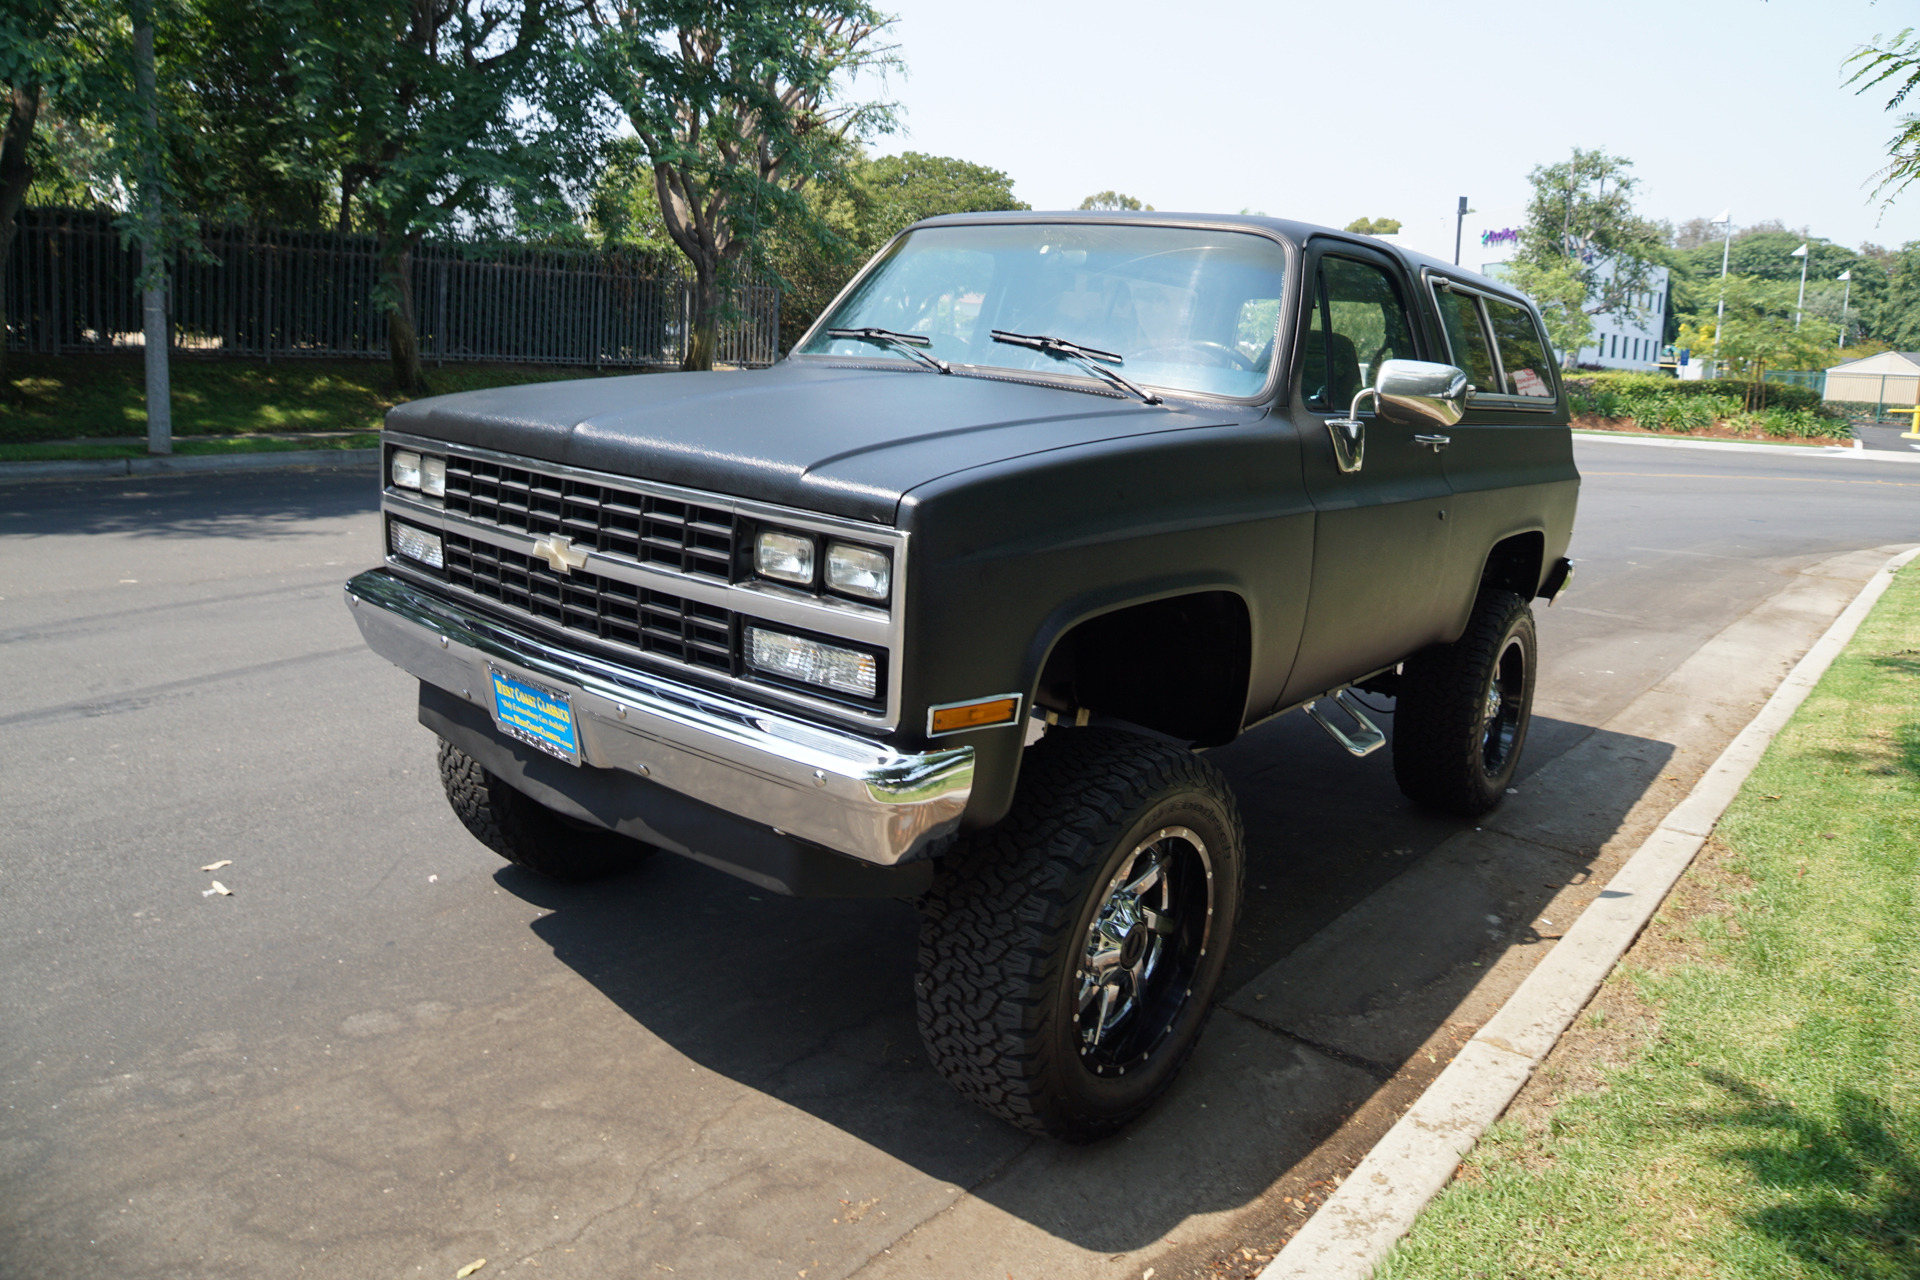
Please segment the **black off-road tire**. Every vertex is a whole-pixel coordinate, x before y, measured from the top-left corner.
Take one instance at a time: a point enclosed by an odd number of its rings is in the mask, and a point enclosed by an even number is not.
[[[475,838],[510,862],[551,880],[575,882],[601,878],[625,871],[654,851],[650,845],[564,816],[522,794],[445,740],[440,741],[438,764],[443,787],[455,815]]]
[[[1013,809],[997,826],[964,840],[943,859],[923,906],[916,978],[920,1034],[932,1061],[962,1095],[1022,1129],[1075,1142],[1110,1135],[1144,1112],[1170,1084],[1191,1053],[1208,1018],[1241,900],[1245,858],[1243,826],[1231,791],[1217,769],[1187,750],[1138,735],[1096,727],[1056,730],[1027,751]],[[1163,893],[1182,895],[1165,929],[1142,925],[1167,945],[1154,953],[1166,967],[1123,981],[1140,995],[1134,1006],[1137,1051],[1096,1066],[1099,1053],[1120,1053],[1126,1042],[1117,1030],[1107,1046],[1087,1046],[1088,1027],[1108,1025],[1105,1005],[1087,1026],[1080,1025],[1096,922],[1122,876],[1161,859],[1169,868]],[[1183,837],[1151,838],[1171,830],[1187,831],[1205,846],[1198,851]]]
[[[1431,646],[1405,661],[1398,683],[1392,742],[1395,777],[1404,794],[1423,806],[1472,818],[1488,812],[1502,799],[1515,773],[1530,722],[1539,650],[1530,602],[1514,592],[1490,588],[1481,590],[1465,633],[1453,644]],[[1497,683],[1501,697],[1492,698]]]

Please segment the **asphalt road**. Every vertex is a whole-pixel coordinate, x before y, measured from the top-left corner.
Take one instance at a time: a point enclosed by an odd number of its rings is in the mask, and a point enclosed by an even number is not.
[[[1250,1206],[1392,1083],[1438,1022],[1327,1035],[1223,1012],[1176,1099],[1131,1137],[1072,1152],[1033,1142],[960,1103],[920,1055],[910,1005],[914,915],[903,903],[786,901],[669,855],[598,887],[557,888],[505,867],[461,830],[444,805],[408,678],[361,647],[338,585],[378,555],[371,475],[317,472],[0,487],[0,1235],[0,1276],[445,1276],[469,1262],[563,1275],[790,1276],[1030,1273],[993,1249],[1061,1248],[1088,1272],[1184,1233],[1189,1244]],[[1545,660],[1527,778],[1604,743],[1596,730],[1809,567],[1844,552],[1920,540],[1920,467],[1869,459],[1662,449],[1580,440],[1584,487],[1574,593],[1540,618]],[[1463,828],[1406,806],[1380,756],[1355,764],[1294,715],[1217,754],[1243,799],[1254,863],[1227,989],[1247,992],[1436,868]],[[1459,953],[1494,956],[1513,939],[1475,925]],[[1646,738],[1637,757],[1657,774],[1670,753]]]

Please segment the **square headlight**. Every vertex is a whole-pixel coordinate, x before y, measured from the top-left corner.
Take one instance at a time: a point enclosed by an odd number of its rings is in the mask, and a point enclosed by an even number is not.
[[[430,496],[444,496],[446,487],[447,460],[442,457],[423,455],[420,468],[420,487],[423,494]]]
[[[755,569],[760,576],[779,581],[810,586],[814,582],[816,550],[813,538],[807,535],[779,530],[764,530],[757,536],[755,552]]]
[[[391,457],[390,475],[392,484],[397,487],[417,490],[421,488],[421,455],[417,452],[405,450],[396,450]]]
[[[887,600],[890,590],[890,559],[886,553],[875,549],[835,541],[827,547],[826,580],[830,589],[864,599],[882,601]]]

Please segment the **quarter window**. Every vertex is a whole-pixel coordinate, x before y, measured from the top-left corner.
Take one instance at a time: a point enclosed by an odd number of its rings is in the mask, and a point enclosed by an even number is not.
[[[1551,399],[1555,394],[1545,345],[1531,315],[1525,308],[1495,297],[1489,297],[1484,301],[1498,347],[1504,378],[1503,392],[1510,395]]]
[[[1498,384],[1491,347],[1482,324],[1478,299],[1471,294],[1438,289],[1436,299],[1454,364],[1466,372],[1473,386],[1485,392],[1495,391]]]
[[[1390,359],[1417,359],[1404,301],[1392,277],[1376,266],[1351,259],[1328,257],[1321,260],[1313,317],[1309,321],[1304,358],[1303,393],[1310,408],[1345,410],[1362,388],[1371,386],[1381,364]]]

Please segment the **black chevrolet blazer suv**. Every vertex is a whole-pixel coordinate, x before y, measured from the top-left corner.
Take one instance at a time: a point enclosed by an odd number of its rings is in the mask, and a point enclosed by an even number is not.
[[[1271,717],[1300,709],[1356,756],[1389,745],[1349,689],[1395,698],[1391,752],[1398,785],[1419,804],[1468,816],[1503,796],[1527,736],[1538,659],[1530,602],[1562,590],[1578,490],[1564,393],[1535,307],[1499,282],[1356,235],[1259,216],[1006,213],[930,218],[892,240],[773,369],[554,382],[424,399],[392,410],[383,439],[384,564],[349,581],[346,598],[368,644],[419,679],[419,720],[436,735],[448,800],[475,837],[530,871],[568,879],[610,874],[662,848],[786,894],[913,898],[923,916],[916,991],[929,1056],[961,1092],[1017,1126],[1076,1141],[1108,1134],[1144,1111],[1180,1070],[1206,1022],[1240,904],[1246,850],[1234,795],[1204,753]]]

